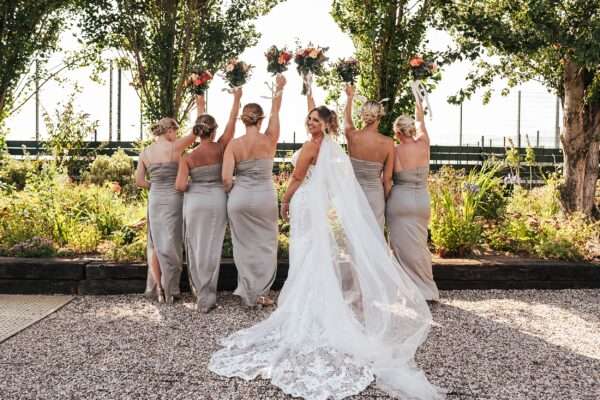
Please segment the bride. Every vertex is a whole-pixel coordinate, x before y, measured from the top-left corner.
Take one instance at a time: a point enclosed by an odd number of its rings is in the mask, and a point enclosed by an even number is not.
[[[294,157],[295,169],[283,199],[281,211],[285,219],[289,212],[291,225],[289,275],[279,297],[278,308],[265,320],[249,328],[239,331],[219,342],[224,347],[212,355],[208,368],[219,375],[250,380],[259,377],[268,379],[287,394],[313,400],[340,399],[360,393],[375,380],[378,387],[391,395],[407,399],[440,399],[444,397],[442,390],[431,384],[414,362],[414,353],[427,337],[431,322],[431,315],[425,300],[391,254],[367,200],[355,177],[349,158],[331,134],[337,132],[337,118],[334,112],[321,105],[308,113],[307,126],[311,138]]]

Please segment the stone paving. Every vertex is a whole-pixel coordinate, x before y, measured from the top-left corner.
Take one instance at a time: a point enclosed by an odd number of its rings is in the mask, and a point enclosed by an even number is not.
[[[79,297],[55,313],[0,344],[0,399],[258,399],[290,399],[266,380],[247,382],[237,379],[224,379],[209,372],[206,367],[210,354],[217,349],[217,339],[266,317],[270,310],[242,310],[237,299],[227,292],[219,297],[219,307],[207,316],[192,311],[192,299],[187,297],[173,306],[160,306],[138,295],[94,297]],[[431,381],[449,390],[448,399],[507,399],[596,400],[600,398],[600,290],[520,291],[443,291],[441,303],[431,306],[436,325],[417,355],[417,363],[424,369]],[[385,394],[372,387],[351,399],[387,399]]]

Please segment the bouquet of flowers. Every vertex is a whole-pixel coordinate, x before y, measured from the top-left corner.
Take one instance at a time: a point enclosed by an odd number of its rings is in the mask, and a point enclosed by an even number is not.
[[[284,47],[283,49],[279,49],[275,46],[271,46],[265,54],[268,63],[267,67],[267,71],[275,75],[283,72],[287,70],[290,62],[292,58],[292,54]]]
[[[323,72],[324,63],[328,60],[325,54],[328,48],[315,47],[309,46],[309,47],[297,50],[294,60],[297,66],[297,71],[303,78],[303,85],[302,94],[305,95],[310,94],[310,90],[312,83],[312,78],[313,74],[319,74]]]
[[[423,83],[423,81],[433,76],[438,70],[437,64],[433,62],[424,60],[421,56],[417,55],[410,59],[409,63],[413,80],[411,83],[411,89],[416,100],[420,103],[425,103],[430,115],[432,119],[432,111],[428,97],[428,93],[426,88]]]
[[[250,72],[253,66],[242,61],[237,60],[236,58],[231,58],[227,63],[225,67],[224,74],[224,78],[227,82],[232,90],[233,89],[243,86],[249,78],[251,74]]]
[[[186,84],[191,90],[195,95],[203,95],[208,88],[209,84],[213,77],[213,76],[209,71],[205,70],[195,69],[190,75],[186,81]]]
[[[350,84],[354,84],[359,73],[359,65],[357,60],[353,58],[348,58],[344,59],[339,59],[335,65],[335,69],[338,74],[345,83]]]
[[[420,56],[414,56],[409,62],[411,69],[411,73],[414,81],[423,80],[431,77],[437,72],[438,68],[437,64],[433,62],[426,61]]]

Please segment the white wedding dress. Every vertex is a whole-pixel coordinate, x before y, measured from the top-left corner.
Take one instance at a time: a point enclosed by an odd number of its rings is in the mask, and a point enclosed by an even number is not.
[[[280,294],[277,309],[265,320],[249,328],[239,331],[220,341],[223,348],[213,354],[208,368],[219,375],[250,380],[259,377],[267,379],[288,394],[312,400],[340,399],[360,393],[375,379],[378,387],[391,395],[407,399],[440,399],[444,397],[443,391],[430,383],[414,362],[415,351],[426,339],[431,323],[431,315],[425,300],[391,254],[366,198],[355,178],[350,160],[341,147],[326,135],[322,142],[317,162],[293,197],[290,206],[291,229],[289,271],[287,280]]]

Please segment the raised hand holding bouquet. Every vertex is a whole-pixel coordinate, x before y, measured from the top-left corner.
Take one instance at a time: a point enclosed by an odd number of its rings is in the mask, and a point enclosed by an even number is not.
[[[311,93],[313,75],[322,73],[324,68],[324,64],[328,59],[325,54],[328,48],[316,47],[312,47],[309,43],[309,47],[305,48],[301,48],[297,50],[294,60],[297,66],[297,71],[303,78],[303,86],[301,94],[304,95],[310,95]]]
[[[417,102],[421,104],[425,103],[429,111],[430,119],[432,116],[432,111],[428,97],[428,93],[426,88],[423,83],[426,79],[430,78],[438,71],[438,67],[436,63],[424,60],[421,56],[412,57],[409,62],[411,70],[412,79],[411,86],[412,92]]]
[[[208,88],[209,84],[213,77],[209,70],[194,69],[186,81],[186,85],[190,88],[193,94],[198,95],[203,95]]]
[[[339,59],[334,66],[336,71],[342,80],[347,84],[354,85],[359,74],[359,65],[357,60],[353,58],[347,58],[345,59]]]
[[[230,88],[230,92],[234,90],[243,86],[248,80],[251,74],[253,66],[242,61],[237,60],[237,58],[231,58],[227,63],[225,67],[224,74],[224,79],[228,84]]]

